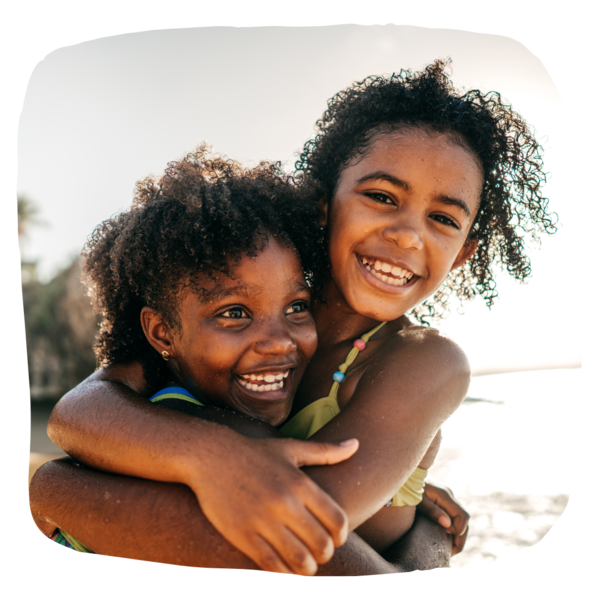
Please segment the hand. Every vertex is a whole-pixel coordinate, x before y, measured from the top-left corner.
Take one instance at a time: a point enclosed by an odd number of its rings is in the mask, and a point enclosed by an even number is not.
[[[442,488],[426,483],[422,502],[417,506],[417,510],[446,529],[446,532],[453,535],[453,539],[452,556],[462,551],[465,543],[468,530],[468,523],[470,516],[456,500],[451,490],[447,488]]]
[[[333,557],[334,548],[344,544],[348,535],[348,523],[346,515],[339,505],[298,468],[302,466],[334,464],[351,457],[358,448],[358,440],[349,440],[339,445],[281,438],[254,439],[240,436],[239,443],[223,455],[220,451],[201,458],[202,477],[188,483],[194,492],[206,517],[227,540],[264,570],[307,575],[315,574],[319,564],[325,563]],[[212,477],[206,475],[208,467]]]

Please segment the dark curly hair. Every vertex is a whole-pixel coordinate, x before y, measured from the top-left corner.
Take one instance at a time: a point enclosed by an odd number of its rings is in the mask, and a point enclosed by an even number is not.
[[[455,294],[461,301],[481,294],[489,308],[497,295],[493,272],[494,265],[500,264],[519,282],[530,276],[530,262],[525,253],[525,241],[528,236],[539,243],[538,232],[555,233],[557,216],[547,211],[548,201],[542,194],[542,187],[546,180],[542,159],[542,149],[525,121],[495,92],[484,94],[478,90],[470,90],[463,93],[455,88],[445,72],[450,62],[438,60],[419,72],[404,70],[390,76],[373,76],[355,83],[329,100],[327,109],[316,125],[318,134],[306,143],[296,165],[296,174],[299,182],[316,182],[320,196],[333,199],[341,172],[353,161],[366,153],[375,136],[393,132],[405,126],[418,126],[437,133],[449,134],[458,143],[470,150],[479,160],[483,169],[484,182],[479,209],[466,242],[476,239],[478,244],[475,254],[462,267],[451,272],[443,285],[432,298],[415,309],[412,314],[421,322],[446,315],[450,295]]]
[[[318,240],[317,208],[314,199],[314,190],[298,188],[290,176],[284,175],[279,164],[262,163],[253,169],[243,169],[239,163],[210,154],[206,146],[201,146],[180,161],[170,163],[161,178],[149,177],[137,183],[135,196],[131,209],[100,224],[89,238],[82,253],[84,257],[83,279],[102,322],[94,349],[100,364],[141,360],[148,383],[153,387],[162,383],[167,375],[166,364],[148,342],[141,327],[140,312],[146,305],[158,311],[167,325],[177,329],[180,324],[176,300],[187,284],[200,294],[203,290],[194,284],[194,276],[199,273],[213,275],[219,271],[227,274],[244,253],[254,257],[261,250],[269,236],[274,236],[297,251],[308,281],[317,293],[326,271],[326,249]]]

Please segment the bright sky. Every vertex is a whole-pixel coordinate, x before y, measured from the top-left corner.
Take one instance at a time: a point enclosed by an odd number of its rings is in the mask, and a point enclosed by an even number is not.
[[[33,228],[23,247],[24,258],[39,259],[40,274],[47,278],[79,252],[87,236],[99,222],[129,205],[136,180],[150,173],[160,173],[168,161],[176,159],[205,139],[218,151],[238,160],[253,162],[261,159],[282,160],[290,167],[326,106],[327,99],[357,79],[407,68],[420,69],[437,57],[453,58],[453,79],[458,86],[499,91],[535,127],[546,148],[546,163],[552,175],[546,191],[561,219],[560,234],[544,241],[541,252],[532,252],[534,278],[525,286],[518,286],[505,277],[499,277],[500,300],[490,313],[480,301],[467,305],[463,316],[455,314],[440,325],[466,349],[475,372],[493,369],[578,362],[582,356],[579,330],[552,326],[557,313],[570,310],[570,288],[564,284],[579,269],[576,263],[568,274],[554,268],[567,247],[577,249],[579,237],[573,206],[560,172],[562,111],[560,98],[542,63],[522,45],[508,38],[459,31],[390,26],[344,26],[313,28],[187,29],[148,32],[101,39],[54,51],[36,67],[28,88],[19,127],[19,192],[35,202],[46,225]]]

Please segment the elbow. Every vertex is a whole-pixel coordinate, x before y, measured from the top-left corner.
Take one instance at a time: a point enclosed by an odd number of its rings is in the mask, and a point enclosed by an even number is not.
[[[81,403],[84,383],[78,386],[64,395],[57,403],[54,407],[50,415],[47,426],[47,434],[51,441],[67,453],[69,453],[70,448],[69,440],[72,433],[78,430],[77,417],[78,412],[76,408]]]

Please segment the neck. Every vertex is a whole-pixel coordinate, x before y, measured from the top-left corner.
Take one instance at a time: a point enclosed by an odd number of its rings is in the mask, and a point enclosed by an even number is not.
[[[358,313],[350,307],[337,288],[333,280],[329,280],[322,291],[325,302],[318,302],[313,308],[313,314],[317,330],[320,347],[334,345],[341,342],[359,337],[380,323],[380,321]],[[400,323],[394,331],[401,328]],[[397,319],[394,323],[401,320]]]

